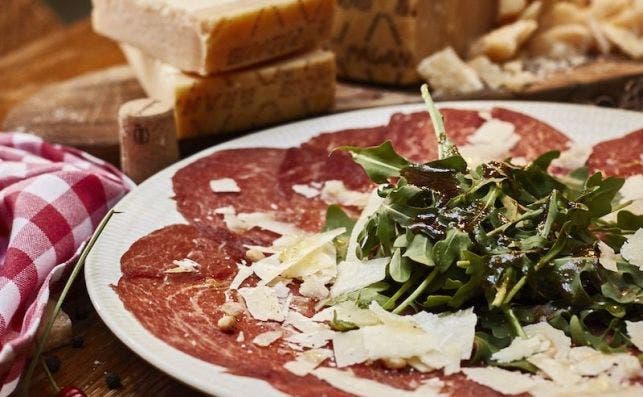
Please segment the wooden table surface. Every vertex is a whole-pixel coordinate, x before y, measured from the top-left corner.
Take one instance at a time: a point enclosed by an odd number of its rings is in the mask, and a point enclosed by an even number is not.
[[[79,349],[67,345],[51,352],[62,360],[62,367],[54,376],[59,386],[72,385],[82,388],[89,396],[200,396],[201,394],[191,390],[149,365],[130,350],[110,332],[92,307],[86,292],[84,279],[80,278],[75,282],[72,293],[65,306],[65,311],[72,317],[74,334],[84,337],[84,346]],[[89,71],[97,70],[125,62],[115,43],[93,34],[88,20],[68,26],[52,24],[52,30],[44,36],[0,57],[0,121],[12,107],[26,99],[46,84],[67,79]],[[38,367],[31,386],[31,396],[37,397],[54,395],[42,370]],[[105,380],[105,372],[114,372],[121,376],[123,387],[117,390],[108,390]]]

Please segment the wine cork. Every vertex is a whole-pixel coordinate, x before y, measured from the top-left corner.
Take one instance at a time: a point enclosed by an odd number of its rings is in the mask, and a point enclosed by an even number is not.
[[[177,161],[179,157],[177,138],[172,105],[155,99],[144,98],[127,102],[120,107],[118,116],[119,120],[119,136],[121,167],[124,173],[138,184],[160,170]]]

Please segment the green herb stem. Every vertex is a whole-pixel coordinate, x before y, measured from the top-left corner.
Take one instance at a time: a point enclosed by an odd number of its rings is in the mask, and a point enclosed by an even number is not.
[[[425,290],[433,280],[438,273],[438,268],[434,268],[429,274],[415,290],[397,307],[393,311],[393,313],[398,314],[402,312],[405,309],[419,297]]]
[[[409,280],[408,280],[384,303],[383,308],[387,310],[392,309],[395,305],[398,299],[412,287],[417,281],[419,273],[415,272]]]
[[[511,308],[507,306],[503,308],[503,312],[507,318],[510,324],[514,330],[516,335],[521,337],[523,338],[527,338],[527,336],[522,327],[520,323],[512,309],[513,308]]]
[[[83,249],[57,301],[55,306],[48,319],[41,339],[37,343],[36,351],[31,361],[23,379],[23,389],[20,395],[28,396],[28,388],[36,366],[43,351],[46,342],[48,338],[56,318],[61,309],[63,303],[74,281],[82,268],[87,257],[93,246],[110,219],[115,212],[111,209],[100,223],[85,247]]]
[[[540,209],[534,210],[526,212],[511,222],[506,223],[487,233],[487,236],[490,237],[494,236],[499,233],[503,232],[510,227],[514,225],[523,220],[535,217],[543,213],[544,210],[542,208]]]

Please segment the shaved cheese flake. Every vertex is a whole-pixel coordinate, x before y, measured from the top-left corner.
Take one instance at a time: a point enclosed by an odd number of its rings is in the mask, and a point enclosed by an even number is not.
[[[599,263],[606,269],[611,271],[618,272],[617,264],[617,260],[619,256],[615,252],[611,247],[602,241],[598,240],[598,246],[600,253],[599,259]]]
[[[473,307],[453,313],[439,315],[432,313],[424,312],[420,312],[413,316],[423,330],[434,338],[438,343],[438,348],[443,349],[444,347],[453,346],[457,347],[460,354],[460,358],[464,360],[470,358],[472,352],[475,335],[475,328],[477,321],[477,317],[473,311]],[[452,332],[457,329],[459,332]]]
[[[338,320],[351,323],[361,327],[378,324],[380,321],[377,315],[370,310],[360,308],[352,301],[345,301],[331,307],[329,314],[330,316],[327,321],[331,321],[335,314]],[[314,318],[322,312],[315,314]]]
[[[622,197],[622,201],[639,200],[643,200],[643,174],[636,174],[638,175],[631,176],[625,179],[625,182],[619,192]]]
[[[530,391],[540,384],[546,381],[541,378],[517,372],[489,366],[489,367],[462,368],[462,372],[466,375],[468,379],[504,394],[512,395],[526,393]]]
[[[313,187],[308,185],[297,184],[292,186],[292,190],[296,193],[301,195],[307,198],[312,198],[317,197],[320,193],[319,189],[317,189]]]
[[[283,332],[279,330],[274,331],[270,331],[264,332],[254,337],[252,342],[256,345],[263,347],[267,347],[279,339],[283,336]]]
[[[176,267],[165,270],[164,273],[190,273],[197,272],[200,266],[196,261],[186,258],[179,260],[174,260],[173,263]]]
[[[237,263],[238,271],[234,278],[231,282],[229,288],[230,290],[234,290],[238,289],[243,282],[249,277],[253,274],[252,268],[241,263]]]
[[[352,206],[362,208],[368,203],[370,192],[366,192],[354,191],[347,189],[343,182],[339,180],[329,180],[324,183],[324,187],[321,191],[321,199],[328,204],[339,204],[345,206]]]
[[[310,373],[327,359],[332,357],[332,351],[328,349],[312,349],[299,354],[296,359],[285,363],[284,366],[288,371],[298,376],[304,376]]]
[[[320,234],[306,235],[297,240],[291,245],[284,248],[278,253],[256,262],[252,266],[255,273],[261,280],[260,284],[264,284],[268,283],[280,275],[289,278],[302,278],[325,270],[329,272],[328,279],[334,277],[336,270],[336,252],[332,240],[346,231],[343,227]]]
[[[290,325],[302,332],[313,332],[330,329],[327,325],[316,322],[311,318],[307,317],[300,313],[295,311],[289,311],[284,322],[284,325]]]
[[[303,282],[300,286],[299,291],[302,296],[307,297],[314,298],[320,300],[329,297],[329,291],[325,284],[330,281],[323,277],[311,276],[304,278]]]
[[[245,287],[238,290],[239,294],[243,297],[247,308],[253,318],[262,321],[274,320],[280,322],[284,320],[284,314],[275,290],[266,286],[260,286],[256,287]]]
[[[496,119],[492,119],[487,121],[474,132],[468,139],[468,143],[459,148],[460,152],[467,161],[472,167],[487,161],[496,160],[501,160],[510,156],[510,151],[520,140],[520,136],[515,133],[515,126],[511,123]]]
[[[501,363],[507,363],[525,358],[548,350],[551,345],[551,341],[538,334],[532,337],[524,338],[519,337],[514,339],[509,346],[493,354],[491,358]]]
[[[534,337],[538,335],[543,337],[550,341],[552,345],[548,353],[549,355],[566,356],[571,348],[571,339],[562,331],[555,328],[545,321],[541,321],[541,322],[525,326],[523,328],[528,337]]]
[[[230,206],[224,206],[226,207],[221,207],[217,208],[212,211],[215,214],[219,214],[223,215],[228,214],[228,215],[233,214],[231,215],[236,214],[236,211],[234,207]]]
[[[343,261],[337,267],[337,277],[335,282],[331,288],[330,296],[335,297],[358,290],[380,281],[386,277],[386,267],[391,258],[386,257],[373,259],[365,262],[357,261]]]
[[[552,161],[551,165],[566,170],[574,170],[584,166],[588,158],[592,151],[592,146],[580,144],[573,144],[573,145],[566,150],[560,153],[560,156]]]
[[[627,333],[630,338],[632,342],[637,348],[639,351],[643,352],[643,321],[634,322],[626,321],[626,327]]]
[[[445,396],[439,392],[444,386],[442,382],[436,379],[431,379],[425,382],[416,389],[412,391],[396,388],[386,384],[369,379],[357,377],[351,370],[339,370],[334,368],[324,367],[315,369],[311,372],[314,376],[328,383],[332,386],[338,389],[360,397],[370,397],[374,396],[383,397],[438,397]]]
[[[622,246],[620,252],[621,256],[627,260],[631,264],[638,267],[643,271],[643,228],[639,228],[633,235],[630,235],[626,241]]]
[[[335,336],[336,332],[328,328],[322,328],[308,332],[294,333],[286,337],[285,340],[291,344],[291,347],[301,349],[306,348],[310,349],[323,347]]]
[[[244,213],[234,214],[224,213],[224,220],[226,225],[231,231],[240,232],[252,229],[257,228],[273,232],[280,235],[295,234],[302,233],[295,225],[275,220],[273,215],[270,213],[254,212],[252,213]]]
[[[578,384],[583,378],[575,372],[568,366],[559,360],[557,360],[545,354],[537,354],[526,359],[528,361],[542,371],[556,383],[563,385],[569,385]]]
[[[244,342],[245,340],[245,336],[243,331],[240,331],[236,339],[237,342],[240,343]]]
[[[230,178],[220,178],[222,179],[211,180],[209,184],[211,190],[216,193],[236,193],[242,191],[234,179]]]

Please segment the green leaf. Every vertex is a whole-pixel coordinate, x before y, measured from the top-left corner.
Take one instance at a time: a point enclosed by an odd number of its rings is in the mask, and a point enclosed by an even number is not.
[[[347,151],[356,163],[361,165],[371,180],[377,183],[386,183],[389,178],[399,176],[402,169],[410,165],[409,161],[396,153],[390,141],[387,141],[378,146],[372,147],[344,146],[338,148],[337,150]]]
[[[586,205],[592,218],[599,218],[611,212],[612,206],[611,204],[619,190],[621,189],[624,183],[624,179],[614,177],[602,178],[600,173],[596,173],[587,180],[585,192],[576,200],[580,203]]]
[[[455,228],[453,228],[448,230],[447,234],[444,240],[438,241],[434,246],[431,255],[435,263],[440,270],[442,272],[446,271],[460,256],[462,252],[470,247],[472,243],[467,233],[465,233]]]
[[[412,264],[407,258],[403,258],[401,253],[401,249],[397,248],[394,252],[390,262],[389,261],[388,270],[389,274],[393,280],[399,283],[403,283],[410,279],[412,269]]]
[[[622,210],[617,213],[617,226],[622,229],[626,231],[630,231],[634,232],[640,228],[643,228],[643,215],[636,215],[626,210]]]
[[[432,245],[428,238],[421,234],[415,234],[412,239],[403,256],[408,258],[418,263],[428,266],[436,266],[431,256]]]
[[[346,228],[345,232],[334,239],[334,243],[338,254],[338,258],[341,260],[345,258],[349,239],[356,220],[351,219],[338,205],[331,205],[327,208],[326,215],[325,224],[323,228],[324,232],[341,228]]]

